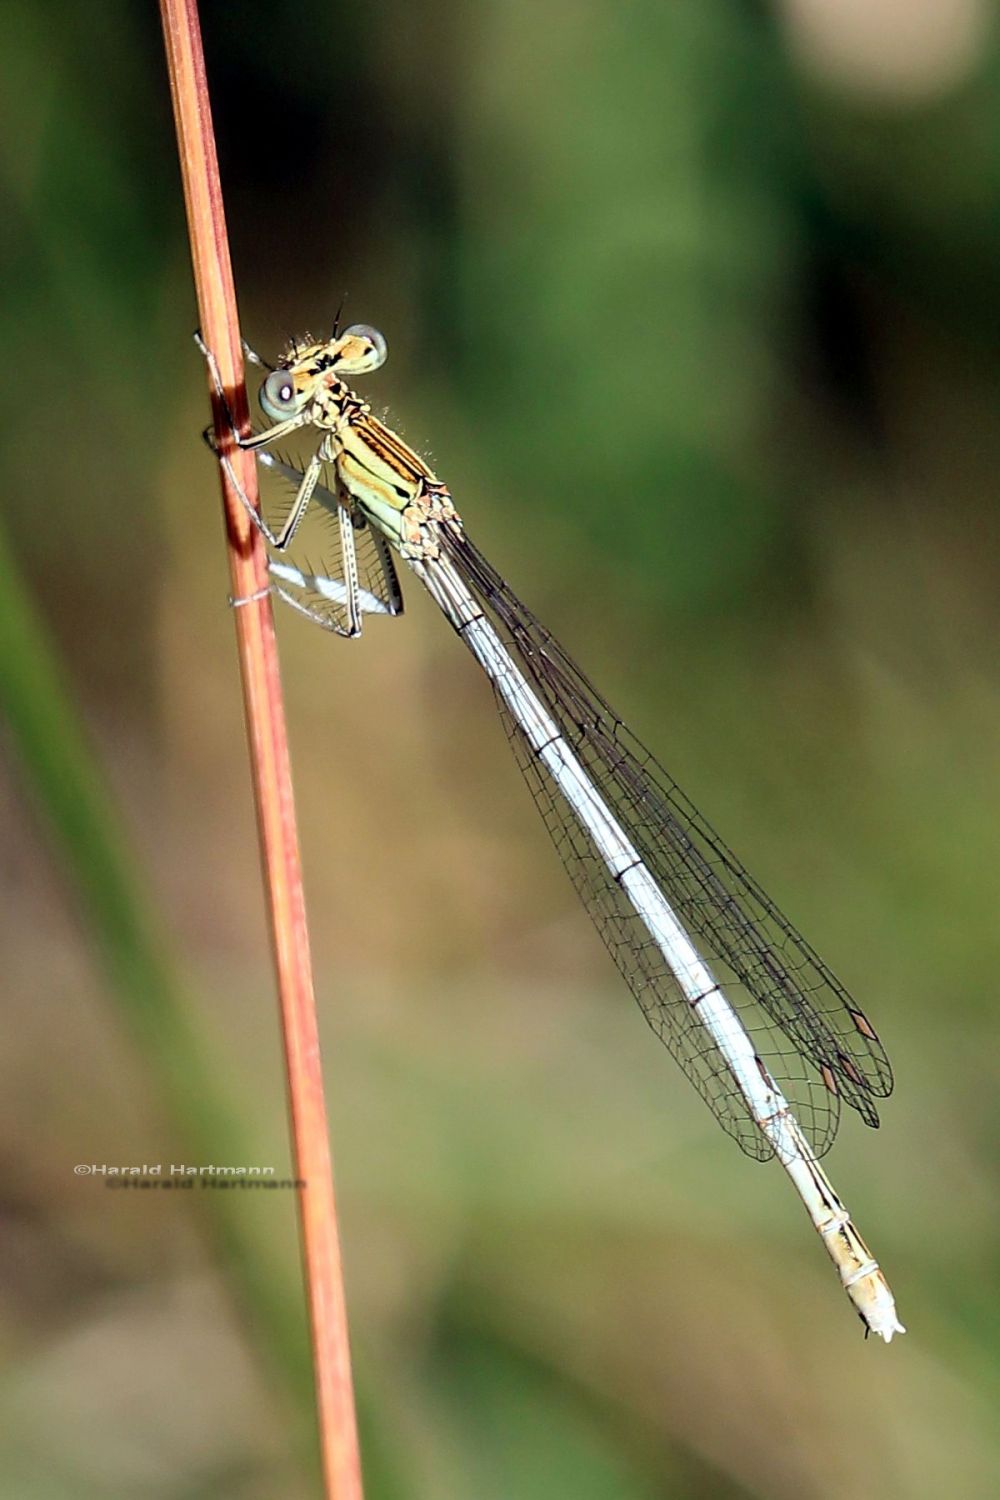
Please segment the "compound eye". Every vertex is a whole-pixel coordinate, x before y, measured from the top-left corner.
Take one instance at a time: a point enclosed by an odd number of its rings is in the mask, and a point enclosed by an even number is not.
[[[368,370],[378,369],[387,359],[387,343],[382,333],[371,325],[357,324],[346,328],[340,338],[345,341],[350,338],[356,339],[366,346],[360,356],[351,356],[351,363],[356,363]]]
[[[262,407],[267,414],[278,418],[293,415],[297,408],[297,394],[291,373],[287,370],[278,369],[272,372],[261,387],[259,399]]]

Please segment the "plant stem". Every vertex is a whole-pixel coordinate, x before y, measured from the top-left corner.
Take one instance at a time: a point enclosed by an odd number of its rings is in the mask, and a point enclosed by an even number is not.
[[[305,910],[287,740],[264,546],[220,468],[233,596],[240,599],[262,596],[234,611],[264,883],[281,1010],[296,1174],[305,1184],[298,1193],[304,1267],[310,1318],[320,1439],[327,1494],[333,1500],[361,1500],[362,1490],[340,1253]],[[226,398],[239,432],[249,430],[241,344],[196,0],[160,0],[202,335],[215,357]],[[228,454],[245,493],[257,504],[255,461],[232,444],[228,418],[213,391],[216,441]]]

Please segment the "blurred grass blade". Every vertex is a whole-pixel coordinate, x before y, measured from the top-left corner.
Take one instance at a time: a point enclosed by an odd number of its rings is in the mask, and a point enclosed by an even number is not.
[[[77,898],[81,914],[109,980],[109,994],[136,1039],[165,1106],[195,1160],[240,1160],[242,1131],[219,1091],[215,1077],[188,1019],[188,1007],[170,961],[152,904],[129,852],[127,838],[68,691],[46,631],[19,574],[4,531],[0,528],[0,711],[26,787],[48,829],[54,854]],[[243,1305],[252,1309],[250,1324],[263,1352],[308,1415],[311,1404],[310,1363],[301,1311],[294,1293],[262,1258],[259,1249],[245,1238],[228,1195],[213,1193],[202,1198],[220,1252]]]
[[[116,991],[134,1023],[155,1029],[157,1041],[170,1041],[163,1020],[175,988],[155,928],[150,903],[143,899],[113,804],[64,683],[44,626],[17,571],[4,531],[0,530],[0,701],[14,750],[38,811],[46,820],[60,859],[76,887],[91,930]]]

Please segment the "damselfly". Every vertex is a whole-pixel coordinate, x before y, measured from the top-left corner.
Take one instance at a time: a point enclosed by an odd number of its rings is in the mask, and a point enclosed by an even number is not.
[[[263,382],[259,402],[273,425],[253,437],[232,440],[295,486],[284,524],[274,531],[248,502],[224,453],[219,455],[252,520],[276,554],[270,563],[273,592],[321,625],[345,636],[360,635],[365,614],[400,614],[403,605],[392,554],[397,553],[419,578],[488,675],[517,758],[554,842],[598,930],[649,1022],[729,1134],[755,1159],[777,1157],[795,1185],[864,1324],[888,1342],[901,1328],[888,1284],[818,1162],[833,1141],[844,1101],[872,1127],[879,1123],[873,1100],[891,1093],[892,1070],[874,1028],[843,987],[681,791],[469,539],[444,483],[346,384],[343,377],[376,370],[386,359],[386,342],[377,330],[357,324],[326,342],[294,341]],[[332,527],[332,561],[296,567],[286,555],[308,512]],[[265,450],[305,426],[323,435],[304,472]]]

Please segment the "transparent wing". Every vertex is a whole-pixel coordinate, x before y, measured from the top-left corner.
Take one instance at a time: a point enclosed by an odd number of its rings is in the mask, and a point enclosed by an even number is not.
[[[710,965],[751,1038],[757,1054],[779,1084],[817,1156],[829,1149],[838,1128],[841,1099],[854,1108],[871,1127],[879,1123],[873,1099],[890,1094],[893,1074],[875,1030],[828,968],[775,906],[679,788],[461,531],[448,527],[440,533],[449,558],[482,605],[514,657]],[[600,933],[646,1017],[723,1126],[750,1156],[766,1160],[774,1151],[752,1119],[721,1054],[681,992],[660,951],[497,693],[502,715],[520,765],[556,847]]]
[[[332,490],[318,486],[287,551],[270,555],[270,573],[281,596],[321,625],[340,634],[349,634],[345,572],[338,516],[338,501]],[[378,614],[396,616],[403,612],[403,599],[394,563],[385,538],[354,511],[353,545],[357,562],[361,615]],[[256,454],[261,469],[275,481],[267,485],[264,502],[272,531],[277,531],[290,509],[301,478],[301,471],[271,452],[261,450]]]

